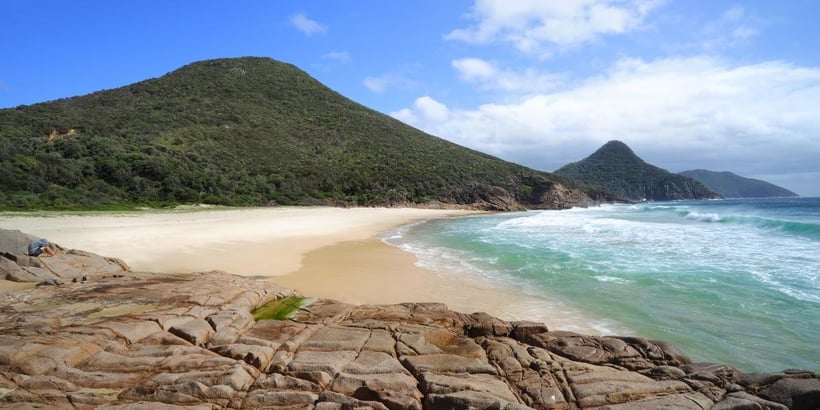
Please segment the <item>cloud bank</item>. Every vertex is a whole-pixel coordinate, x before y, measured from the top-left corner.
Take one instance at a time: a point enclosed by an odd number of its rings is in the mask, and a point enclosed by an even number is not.
[[[754,10],[738,6],[706,8],[680,2],[662,11],[665,0],[475,0],[466,18],[467,24],[445,33],[444,41],[471,46],[470,54],[449,59],[453,77],[460,85],[443,89],[440,95],[421,95],[408,107],[390,113],[393,117],[430,133],[475,149],[542,170],[552,171],[566,164],[584,158],[610,139],[623,140],[647,161],[672,171],[703,168],[765,179],[802,193],[820,195],[820,165],[820,117],[814,113],[820,97],[820,68],[793,63],[774,57],[749,59],[765,49],[762,29],[773,25]],[[380,92],[398,83],[387,75],[364,82],[371,91]],[[467,89],[469,99],[476,95],[486,103],[465,106],[465,98],[453,89]],[[584,54],[586,46],[605,44],[607,52]],[[574,66],[581,70],[596,70],[593,75],[572,71]]]
[[[563,88],[527,96],[509,104],[490,103],[466,110],[454,110],[429,96],[418,98],[413,106],[390,114],[398,119],[430,133],[473,148],[545,170],[553,170],[571,161],[579,160],[610,139],[624,140],[638,152],[673,171],[700,166],[716,170],[737,169],[738,162],[755,175],[774,174],[787,168],[795,172],[815,172],[816,158],[820,158],[820,118],[816,110],[820,95],[820,69],[799,67],[779,60],[741,66],[710,56],[685,58],[665,58],[649,61],[623,57],[601,75],[587,78]],[[485,87],[503,89],[511,83],[527,84],[527,77],[552,77],[549,73],[516,73],[509,70],[501,76],[492,64],[476,59],[454,61],[453,65],[463,81],[481,81]]]
[[[549,57],[555,48],[568,48],[592,41],[603,35],[621,34],[640,29],[646,16],[662,2],[657,0],[566,0],[557,1],[525,0],[512,1],[505,0],[477,0],[468,18],[475,22],[471,27],[456,29],[445,35],[445,39],[477,44],[500,42],[510,43],[521,52],[542,57]]]

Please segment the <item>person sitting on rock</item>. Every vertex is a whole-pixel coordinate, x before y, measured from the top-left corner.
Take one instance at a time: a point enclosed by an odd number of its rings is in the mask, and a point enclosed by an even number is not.
[[[40,238],[31,242],[28,248],[28,252],[29,256],[37,257],[44,253],[45,253],[45,256],[54,256],[57,254],[51,248],[48,240],[44,238]]]

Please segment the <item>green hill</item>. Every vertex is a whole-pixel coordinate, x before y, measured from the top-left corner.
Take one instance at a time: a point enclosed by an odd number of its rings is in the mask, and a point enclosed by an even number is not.
[[[619,141],[609,141],[590,156],[581,161],[569,164],[554,172],[557,174],[580,181],[590,186],[597,187],[621,198],[633,201],[653,200],[708,199],[721,197],[710,191],[700,183],[690,178],[674,174],[645,162],[640,158],[625,144]]]
[[[679,174],[695,179],[711,190],[718,193],[725,198],[753,198],[776,197],[795,197],[799,195],[779,186],[761,180],[743,177],[730,172],[718,172],[698,169],[680,172]]]
[[[191,64],[161,77],[110,90],[33,105],[0,110],[0,208],[11,209],[93,207],[203,203],[233,205],[302,204],[352,205],[465,204],[487,209],[513,209],[521,207],[565,207],[590,201],[583,192],[562,190],[567,180],[510,163],[434,137],[354,102],[328,88],[294,66],[266,58],[240,58],[203,61]]]

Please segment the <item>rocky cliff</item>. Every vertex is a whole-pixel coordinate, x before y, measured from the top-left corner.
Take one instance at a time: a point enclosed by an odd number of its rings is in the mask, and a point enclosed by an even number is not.
[[[19,281],[34,264],[44,265],[65,283],[0,294],[0,408],[79,408],[134,409],[138,408],[403,409],[658,409],[813,409],[820,406],[820,375],[809,371],[790,370],[764,374],[745,374],[728,365],[691,362],[684,354],[661,342],[632,337],[596,337],[551,330],[541,323],[504,321],[482,313],[467,314],[453,311],[440,304],[411,303],[385,306],[355,306],[331,300],[306,300],[286,319],[255,320],[251,312],[264,305],[298,294],[269,282],[217,272],[164,275],[129,271],[125,265],[95,255],[62,249],[54,259],[21,257],[27,237],[20,232],[0,230],[2,250],[0,275]],[[77,263],[87,267],[80,276],[54,270]]]

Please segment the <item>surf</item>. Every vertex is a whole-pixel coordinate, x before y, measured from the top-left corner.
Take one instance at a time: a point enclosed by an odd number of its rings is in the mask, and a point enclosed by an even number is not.
[[[748,371],[794,368],[820,368],[820,359],[808,349],[820,340],[820,236],[820,200],[803,199],[786,201],[765,200],[689,201],[620,205],[560,211],[533,211],[428,221],[412,227],[390,241],[416,254],[420,265],[444,275],[456,275],[463,280],[479,280],[544,302],[529,305],[552,308],[547,325],[553,327],[568,324],[560,318],[582,319],[614,334],[643,336],[672,342],[700,361],[732,363]]]

